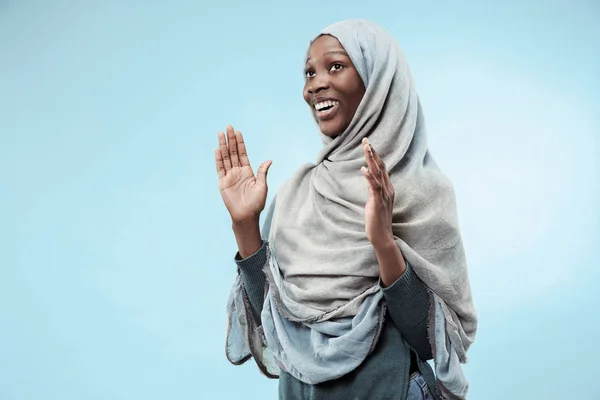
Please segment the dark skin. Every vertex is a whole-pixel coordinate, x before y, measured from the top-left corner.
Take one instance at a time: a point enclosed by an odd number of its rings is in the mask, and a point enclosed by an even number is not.
[[[314,41],[309,50],[306,68],[306,81],[303,92],[305,101],[309,104],[323,134],[334,137],[344,132],[351,122],[364,95],[365,91],[363,82],[345,50],[337,39],[328,35],[323,35]],[[272,161],[262,163],[255,175],[251,167],[241,132],[235,132],[232,126],[227,126],[227,135],[219,133],[219,149],[215,150],[215,161],[219,179],[219,188],[224,202],[232,219],[232,226],[241,258],[246,258],[259,250],[262,245],[259,224],[259,217],[265,206],[267,195],[267,173]],[[389,286],[401,276],[407,268],[392,231],[392,215],[394,199],[394,191],[384,162],[369,143],[367,138],[363,138],[362,144],[367,165],[360,170],[367,181],[369,189],[368,198],[365,208],[365,232],[375,251],[379,265],[381,279],[383,286]],[[316,110],[315,105],[323,107],[323,111]]]
[[[338,40],[330,35],[323,35],[316,39],[312,44],[309,50],[305,70],[305,83],[303,91],[303,96],[318,123],[321,132],[330,137],[334,137],[344,132],[351,122],[364,95],[365,88],[361,78],[348,55]],[[336,104],[329,111],[318,111],[314,106],[328,99]]]

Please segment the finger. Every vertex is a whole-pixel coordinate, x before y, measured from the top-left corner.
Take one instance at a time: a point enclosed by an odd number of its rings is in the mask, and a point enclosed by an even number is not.
[[[391,181],[390,175],[384,162],[377,153],[375,153],[376,161],[377,159],[380,166],[381,174],[380,176],[382,184],[388,196],[393,199],[394,195],[395,189]]]
[[[245,143],[241,132],[237,131],[235,134],[238,147],[238,153],[240,161],[241,166],[250,166],[249,158],[248,157]]]
[[[371,145],[373,156],[373,160],[377,167],[377,172],[378,178],[386,191],[394,191],[393,186],[390,179],[389,173],[385,164],[383,160],[377,152]]]
[[[219,179],[223,178],[226,174],[225,175],[225,170],[223,160],[220,149],[215,149],[214,154],[215,152],[215,161],[218,175]]]
[[[381,192],[382,187],[381,183],[376,177],[370,170],[363,166],[362,168],[361,166],[361,171],[367,180],[369,187],[370,190],[376,192]]]
[[[392,183],[388,172],[386,170],[384,174],[383,173],[382,183],[384,186],[388,195],[391,199],[393,199],[395,194],[395,189]]]
[[[267,174],[269,169],[272,164],[272,160],[271,162],[270,160],[265,162],[260,165],[257,171],[257,178],[258,182],[266,187],[267,185]]]
[[[367,138],[365,139],[369,147],[370,153],[376,166],[377,175],[380,182],[388,195],[394,191],[393,186],[391,183],[387,169],[385,163],[378,153],[374,148]]]
[[[368,170],[373,178],[377,179],[378,183],[380,184],[383,182],[381,178],[381,172],[378,165],[375,161],[375,157],[368,139],[364,137],[363,144]]]
[[[240,167],[240,161],[238,155],[238,147],[234,130],[232,126],[227,126],[227,134],[228,148],[231,161],[233,167]]]
[[[367,163],[368,169],[369,171],[378,172],[378,167],[374,159],[374,154],[370,145],[367,138],[364,138],[362,142],[364,152]]]
[[[384,162],[378,153],[369,142],[369,146],[374,160],[381,172],[386,171],[386,166]]]
[[[223,132],[219,132],[218,136],[219,138],[219,149],[221,153],[221,156],[223,160],[224,168],[226,172],[230,170],[232,168],[228,150],[225,136]]]

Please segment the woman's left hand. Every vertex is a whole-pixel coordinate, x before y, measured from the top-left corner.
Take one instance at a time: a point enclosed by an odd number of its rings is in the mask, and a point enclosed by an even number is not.
[[[367,180],[369,187],[368,198],[365,209],[365,227],[367,236],[369,240],[375,248],[383,248],[395,241],[392,229],[392,218],[395,192],[384,163],[380,157],[372,147],[365,137],[362,142],[368,167],[361,167],[361,171]]]

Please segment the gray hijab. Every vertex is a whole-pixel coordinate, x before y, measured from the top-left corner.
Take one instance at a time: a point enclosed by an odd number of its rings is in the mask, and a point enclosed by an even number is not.
[[[452,184],[439,169],[428,150],[424,119],[415,86],[403,54],[396,40],[378,25],[363,20],[352,20],[333,24],[322,31],[317,37],[326,34],[336,37],[347,52],[364,83],[366,92],[348,128],[334,139],[321,134],[323,145],[315,163],[302,166],[278,191],[269,219],[270,264],[265,268],[269,283],[265,305],[275,304],[276,315],[265,315],[278,321],[281,315],[290,321],[306,324],[318,324],[337,319],[356,316],[373,296],[379,296],[379,268],[373,248],[365,235],[364,212],[368,192],[366,180],[359,171],[365,163],[361,140],[366,136],[386,164],[396,193],[393,215],[393,233],[404,257],[432,293],[433,300],[430,310],[430,340],[433,350],[438,378],[443,382],[442,390],[452,399],[466,396],[467,384],[459,364],[466,362],[466,352],[475,338],[477,319],[472,301],[466,260],[458,224],[455,200]],[[244,340],[258,362],[265,354],[256,336],[248,335]],[[235,327],[248,323],[247,318],[232,319],[236,296],[234,292],[230,301],[230,325]],[[256,328],[241,326],[246,333]],[[243,313],[244,306],[238,303],[237,309]]]
[[[321,134],[324,145],[315,164],[304,165],[278,190],[269,239],[272,251],[280,270],[276,288],[288,312],[299,319],[321,320],[335,317],[355,315],[362,299],[378,287],[379,269],[374,251],[365,234],[364,212],[368,191],[366,181],[359,169],[365,162],[361,140],[367,136],[386,164],[396,193],[393,217],[393,231],[403,255],[426,285],[445,303],[449,314],[447,318],[460,337],[461,348],[466,350],[474,339],[477,318],[472,301],[466,259],[459,230],[453,185],[440,170],[427,149],[426,129],[416,89],[404,56],[396,40],[379,26],[366,21],[352,20],[333,24],[320,33],[335,36],[347,52],[365,84],[366,92],[351,123],[345,131],[334,139]]]

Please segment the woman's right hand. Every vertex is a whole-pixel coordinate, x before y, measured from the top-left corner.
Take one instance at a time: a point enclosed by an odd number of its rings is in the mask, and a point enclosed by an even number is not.
[[[253,221],[258,221],[260,214],[265,207],[268,188],[266,179],[268,170],[272,162],[266,161],[260,165],[255,176],[251,167],[241,132],[234,132],[233,126],[227,126],[227,139],[222,131],[218,133],[219,149],[215,150],[215,159],[218,176],[218,183],[220,192],[226,207],[230,214],[233,224],[242,224]]]

